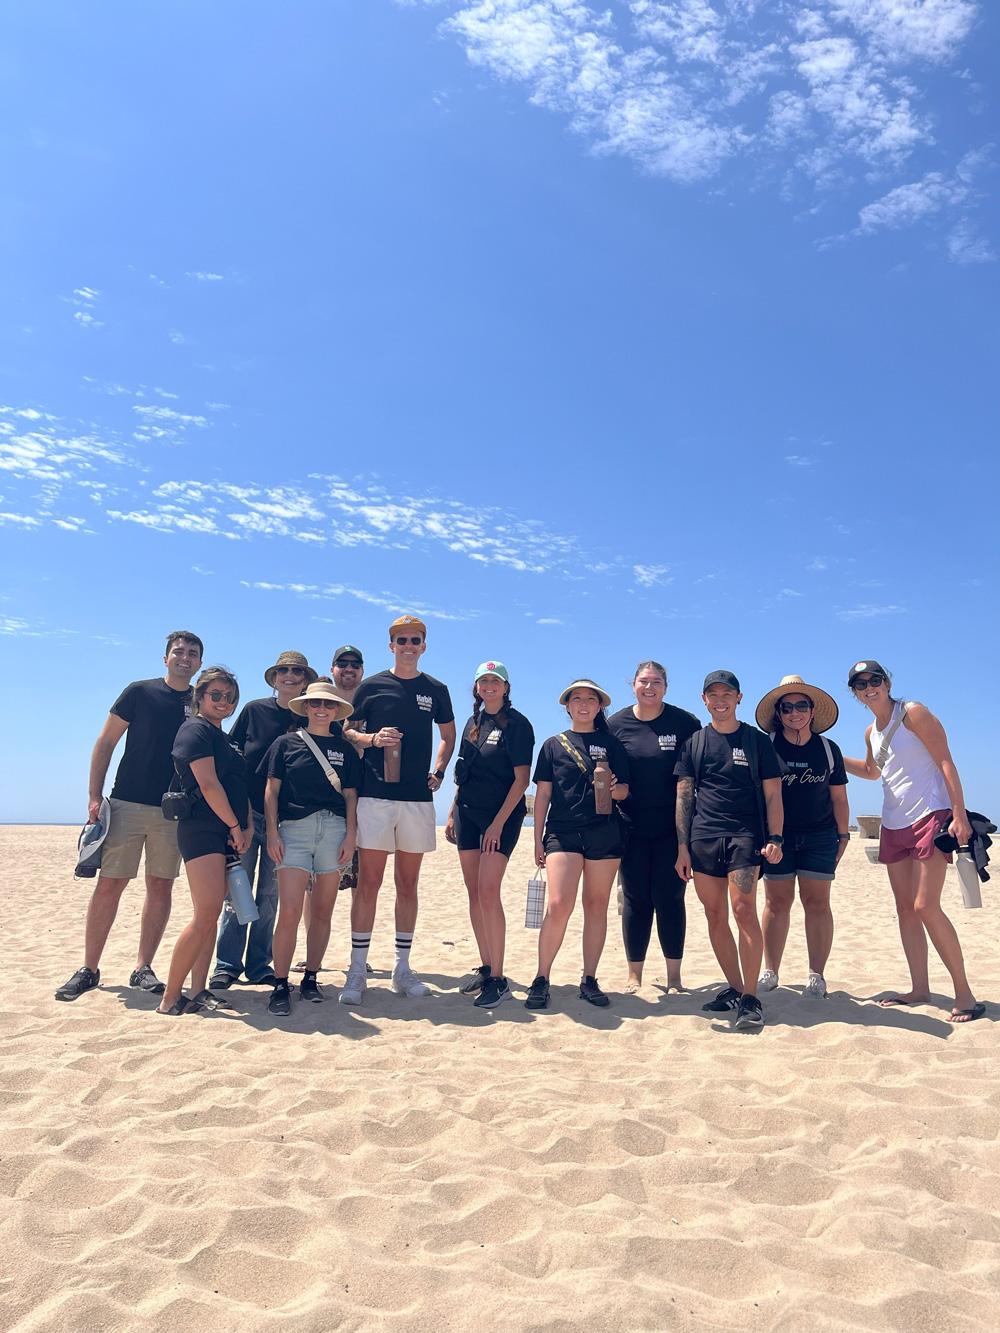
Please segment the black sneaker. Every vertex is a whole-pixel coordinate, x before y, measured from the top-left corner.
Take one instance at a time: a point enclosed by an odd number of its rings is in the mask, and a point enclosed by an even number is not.
[[[221,970],[217,970],[211,977],[208,984],[210,989],[215,990],[225,990],[229,988],[234,984],[236,977],[228,972]]]
[[[550,988],[548,979],[539,974],[532,983],[525,1001],[525,1007],[529,1009],[540,1010],[548,1007],[550,995]]]
[[[151,994],[162,994],[165,990],[165,984],[160,982],[149,965],[144,965],[131,973],[129,980],[129,986]]]
[[[481,992],[473,1002],[474,1007],[493,1008],[503,1002],[513,999],[506,977],[491,977],[485,981]]]
[[[70,1001],[74,1000],[87,991],[97,987],[100,981],[100,969],[94,970],[84,967],[76,971],[67,982],[55,991],[54,996],[57,1001]]]
[[[595,977],[586,974],[581,980],[580,987],[580,997],[592,1004],[599,1007],[607,1007],[610,1002],[609,998],[601,989]]]
[[[299,988],[301,999],[319,1003],[323,1001],[325,997],[317,983],[317,972],[306,970]]]
[[[287,979],[276,983],[268,1004],[268,1012],[277,1016],[288,1016],[290,1012],[290,991]]]
[[[460,994],[473,994],[482,990],[490,975],[490,965],[484,964],[472,970],[467,976],[463,978],[459,986]]]
[[[764,1026],[764,1019],[761,1002],[755,995],[743,994],[740,999],[735,1024],[736,1029],[745,1031],[758,1030]]]
[[[731,987],[726,987],[712,1000],[702,1005],[702,1010],[709,1012],[726,1012],[738,1009],[741,998],[741,992]]]

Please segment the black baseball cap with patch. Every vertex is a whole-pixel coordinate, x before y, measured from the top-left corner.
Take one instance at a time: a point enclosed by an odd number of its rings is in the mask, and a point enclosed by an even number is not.
[[[355,646],[349,644],[339,647],[335,652],[332,659],[334,664],[338,663],[339,659],[347,655],[351,655],[356,657],[363,665],[364,659],[361,650]]]
[[[718,670],[709,673],[704,680],[703,693],[707,692],[710,686],[717,684],[721,684],[741,693],[739,680],[734,673],[726,670]]]
[[[878,673],[888,679],[889,674],[883,666],[877,661],[873,659],[858,661],[850,668],[848,678],[848,686],[853,688],[854,680],[858,675],[866,673]]]

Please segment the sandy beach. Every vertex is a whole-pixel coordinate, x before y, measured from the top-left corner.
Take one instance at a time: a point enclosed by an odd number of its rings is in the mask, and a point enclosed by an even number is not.
[[[289,1021],[269,1017],[264,988],[233,988],[234,1015],[157,1017],[154,999],[128,990],[142,892],[129,890],[103,962],[101,990],[66,1005],[51,994],[79,963],[88,883],[72,880],[76,829],[5,827],[0,832],[8,883],[2,1024],[4,1115],[0,1154],[4,1254],[0,1327],[22,1333],[192,1333],[196,1330],[541,1330],[804,1329],[980,1330],[1000,1326],[1000,1076],[995,1025],[1000,1009],[1000,925],[994,880],[984,888],[985,911],[963,912],[953,870],[944,889],[987,1018],[960,1028],[948,1024],[947,976],[932,954],[933,1005],[885,1011],[870,999],[906,981],[887,882],[854,839],[833,892],[837,928],[826,1002],[801,998],[806,972],[800,909],[796,908],[779,991],[765,998],[766,1030],[738,1035],[699,1008],[720,979],[691,890],[684,996],[666,996],[652,956],[639,995],[620,995],[626,969],[614,903],[601,975],[613,1005],[597,1011],[578,999],[579,918],[553,972],[553,1010],[531,1015],[517,1002],[487,1014],[456,992],[456,982],[476,961],[456,854],[443,842],[425,866],[413,965],[436,989],[431,998],[413,1001],[391,994],[391,892],[383,896],[371,959],[378,973],[360,1010],[335,1003],[348,951],[348,902],[337,903],[324,1006],[298,1005]],[[531,841],[523,838],[508,872],[509,974],[520,998],[535,972],[536,935],[521,926]],[[157,969],[164,976],[171,944],[189,909],[183,880]]]

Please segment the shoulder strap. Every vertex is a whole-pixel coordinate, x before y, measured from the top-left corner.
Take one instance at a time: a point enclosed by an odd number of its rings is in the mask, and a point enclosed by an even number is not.
[[[592,771],[578,750],[568,739],[565,733],[559,733],[558,738],[566,751],[572,755],[580,769],[590,777]]]
[[[884,734],[877,754],[873,755],[873,761],[880,772],[883,768],[888,757],[891,741],[901,724],[910,705],[908,701],[900,701],[898,708],[898,715],[893,718],[888,728]]]
[[[832,748],[828,739],[824,736],[819,736],[824,749],[830,775],[833,775],[835,763]]]
[[[691,749],[692,764],[695,788],[699,781],[701,768],[704,757],[706,742],[705,728],[701,728],[692,736]]]
[[[342,783],[334,768],[322,753],[312,737],[304,728],[298,728],[297,735],[303,740],[323,769],[330,784],[338,793],[342,794]]]

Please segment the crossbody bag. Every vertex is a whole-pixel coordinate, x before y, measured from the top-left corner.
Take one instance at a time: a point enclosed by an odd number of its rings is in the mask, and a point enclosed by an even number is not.
[[[297,731],[298,736],[304,741],[322,768],[330,784],[341,796],[343,792],[342,783],[336,771],[316,744],[311,735],[304,728]]]

